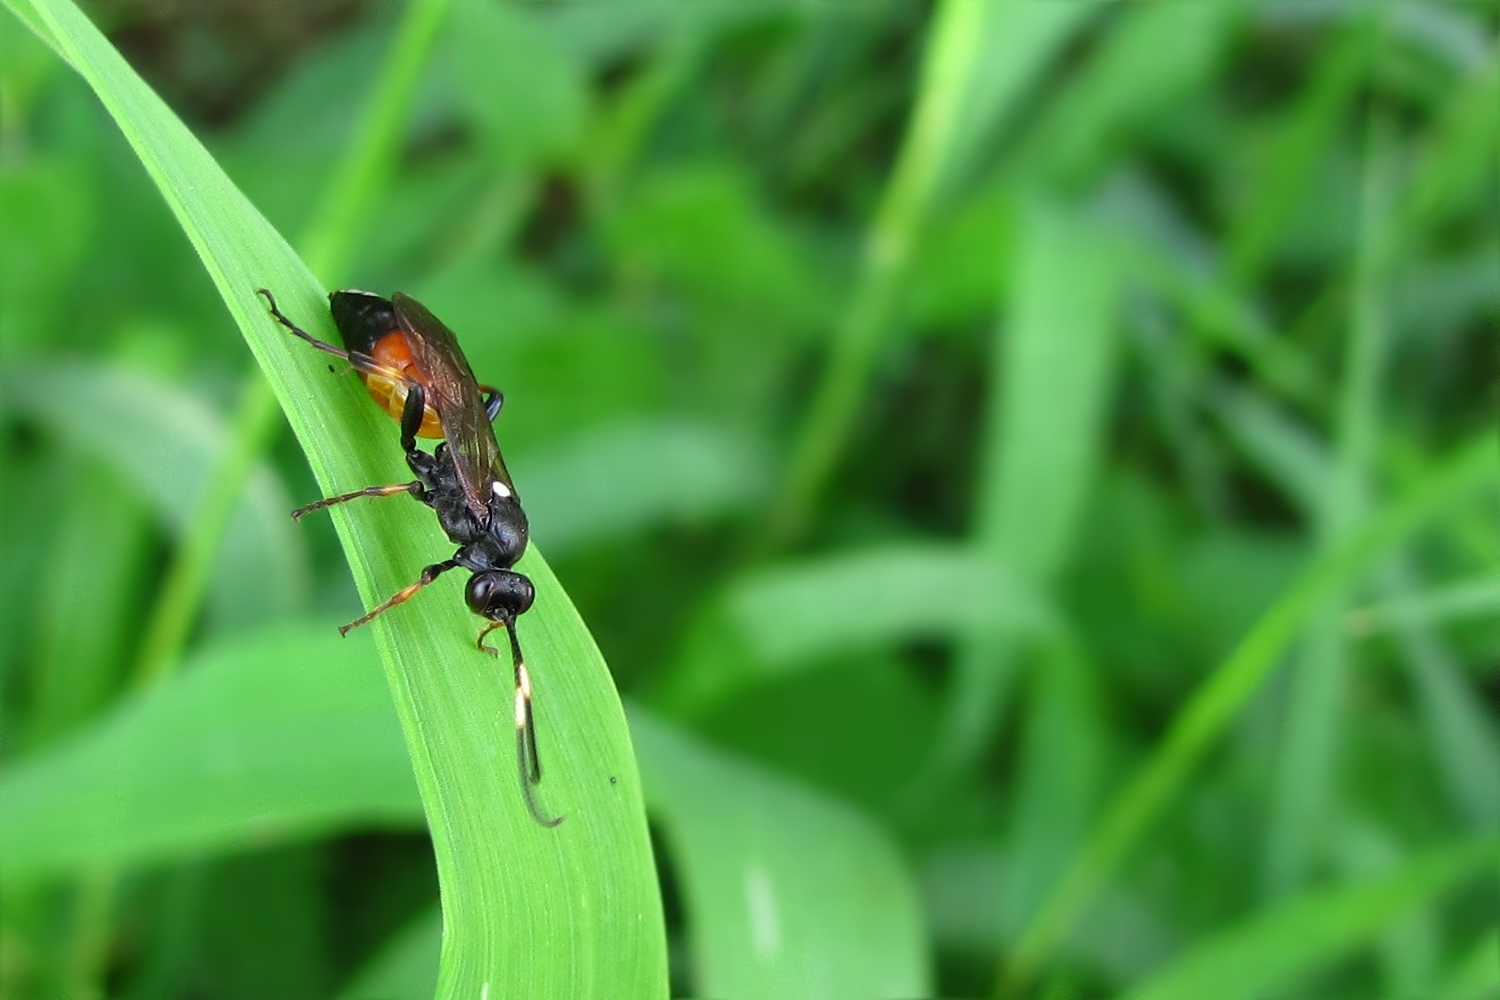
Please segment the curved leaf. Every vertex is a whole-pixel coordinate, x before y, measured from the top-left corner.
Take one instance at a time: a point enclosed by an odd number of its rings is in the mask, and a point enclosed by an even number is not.
[[[624,718],[607,669],[578,616],[533,547],[519,567],[537,584],[537,603],[518,628],[536,682],[546,807],[569,817],[557,830],[541,829],[531,820],[517,791],[509,672],[473,650],[474,622],[455,597],[453,579],[375,624],[434,841],[446,920],[441,996],[641,996],[666,993],[665,935],[639,784]],[[323,289],[282,238],[238,192],[203,148],[78,11],[64,0],[34,0],[33,9],[63,54],[84,76],[116,121],[178,218],[264,370],[327,493],[406,479],[389,419],[368,403],[356,381],[329,372],[325,360],[272,323],[254,290],[273,288],[283,309],[317,334],[332,336]],[[363,599],[370,606],[416,578],[422,567],[452,550],[430,517],[399,500],[340,508],[333,514]]]
[[[1058,628],[1052,608],[975,549],[946,544],[906,543],[776,565],[744,576],[727,590],[665,685],[662,701],[684,712],[695,712],[748,684],[804,668],[820,659],[852,651],[865,651],[912,639],[951,635],[965,631],[986,634],[1001,630],[1018,635],[1047,634]]]
[[[185,390],[138,373],[80,362],[30,366],[9,371],[3,381],[6,404],[23,411],[75,447],[114,467],[178,534],[186,533],[230,432],[223,418]],[[253,470],[227,527],[219,556],[220,571],[209,582],[212,609],[219,624],[239,625],[296,608],[306,601],[307,579],[303,542],[287,515],[292,504],[282,484],[266,466]],[[246,579],[260,581],[253,589],[243,586]]]
[[[409,764],[368,635],[341,639],[329,622],[242,633],[205,651],[169,682],[156,685],[73,737],[0,773],[0,877],[8,881],[32,880],[100,866],[137,865],[191,855],[206,855],[256,844],[369,825],[418,825],[421,814]]]
[[[931,995],[921,911],[912,877],[890,841],[870,822],[846,807],[698,742],[635,707],[630,720],[647,769],[652,807],[660,816],[685,897],[698,995],[746,1000],[816,997],[826,1000],[892,1000]]]

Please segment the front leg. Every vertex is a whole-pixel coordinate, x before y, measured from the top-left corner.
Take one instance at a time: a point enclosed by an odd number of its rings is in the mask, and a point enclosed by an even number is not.
[[[503,394],[497,389],[491,386],[481,384],[479,388],[484,395],[484,402],[487,419],[490,423],[494,422],[502,408],[504,400]]]

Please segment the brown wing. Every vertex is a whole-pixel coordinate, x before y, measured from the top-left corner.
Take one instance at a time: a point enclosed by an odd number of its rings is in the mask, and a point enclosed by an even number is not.
[[[426,403],[436,410],[467,503],[478,518],[488,515],[491,484],[497,479],[516,495],[487,416],[481,391],[454,334],[419,302],[398,292],[391,297],[397,319],[408,339],[427,396]]]

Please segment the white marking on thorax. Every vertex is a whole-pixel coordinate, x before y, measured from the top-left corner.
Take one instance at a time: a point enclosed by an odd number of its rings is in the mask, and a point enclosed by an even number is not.
[[[513,495],[511,490],[502,482],[497,480],[492,483],[493,492],[499,497],[503,499],[508,499]]]

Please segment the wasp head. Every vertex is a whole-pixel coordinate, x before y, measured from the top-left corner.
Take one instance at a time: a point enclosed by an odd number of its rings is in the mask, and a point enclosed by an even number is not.
[[[531,607],[535,596],[532,582],[525,576],[510,570],[487,570],[473,574],[467,586],[465,599],[472,612],[494,621],[512,621]]]

